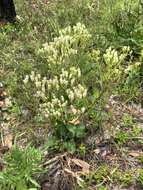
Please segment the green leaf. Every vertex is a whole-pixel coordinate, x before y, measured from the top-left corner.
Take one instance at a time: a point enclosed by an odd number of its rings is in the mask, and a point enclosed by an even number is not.
[[[76,146],[74,142],[64,142],[64,144],[63,145],[66,150],[72,154],[75,153],[76,149]]]
[[[36,182],[37,181],[31,178],[29,178],[29,181],[34,185],[36,186],[34,187],[40,187],[40,185]]]
[[[57,138],[54,136],[49,136],[46,144],[46,148],[48,148],[53,147],[57,145]]]
[[[73,137],[81,138],[84,137],[85,133],[85,126],[82,124],[78,125],[68,125],[67,130],[68,128],[68,130],[71,134]]]
[[[76,136],[77,138],[81,138],[84,137],[85,133],[85,127],[82,123],[81,125],[78,125],[76,129]]]
[[[76,130],[77,126],[73,125],[68,125],[67,128],[69,132],[70,132],[73,137],[77,136],[76,135]]]

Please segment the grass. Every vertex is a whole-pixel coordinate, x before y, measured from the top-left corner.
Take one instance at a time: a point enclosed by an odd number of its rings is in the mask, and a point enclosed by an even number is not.
[[[120,0],[116,1],[108,0],[82,0],[46,1],[42,0],[26,2],[20,0],[16,0],[17,20],[16,25],[7,24],[0,28],[0,81],[3,87],[0,88],[0,106],[2,126],[1,135],[1,141],[4,146],[7,130],[14,138],[20,133],[16,148],[15,146],[2,158],[6,163],[5,169],[1,171],[0,177],[3,181],[1,188],[8,190],[28,190],[30,188],[40,189],[37,180],[37,171],[39,176],[43,176],[40,171],[45,171],[42,167],[38,170],[39,165],[43,164],[42,160],[46,161],[68,151],[68,157],[76,157],[89,163],[90,165],[90,170],[88,174],[83,170],[81,175],[75,177],[72,172],[76,172],[81,165],[76,168],[69,168],[70,171],[69,176],[74,177],[73,184],[69,188],[80,189],[98,189],[133,188],[142,189],[142,149],[143,139],[142,118],[143,112],[142,108],[143,102],[142,84],[143,74],[143,43],[142,39],[143,31],[143,25],[142,21],[143,13],[143,6],[141,0]],[[38,177],[38,182],[43,188],[46,183],[50,184],[51,177],[50,172],[43,177]],[[66,186],[69,177],[64,176],[58,185]],[[14,176],[15,172],[20,173],[21,179],[21,184],[16,183],[18,175]],[[61,160],[56,163],[61,163],[65,166],[66,161]],[[59,165],[53,164],[56,172]],[[53,171],[54,184],[58,184],[54,180],[56,179]],[[21,158],[22,166],[17,164]],[[29,141],[33,145],[27,148]],[[36,159],[37,155],[41,155],[39,160]],[[31,160],[35,163],[32,169]],[[40,148],[42,155],[38,152]]]

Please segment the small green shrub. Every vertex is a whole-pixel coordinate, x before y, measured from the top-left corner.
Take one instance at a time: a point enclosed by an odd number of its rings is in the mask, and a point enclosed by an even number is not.
[[[36,190],[39,188],[39,185],[36,180],[34,176],[35,175],[37,175],[43,172],[39,165],[40,164],[42,160],[42,156],[41,152],[30,146],[27,146],[25,150],[21,150],[19,147],[15,146],[14,146],[11,152],[6,154],[4,158],[4,160],[6,163],[6,167],[4,170],[0,172],[0,189],[7,190],[30,190],[30,187],[32,190],[32,188]]]
[[[135,137],[140,136],[142,133],[142,128],[140,126],[136,125],[134,125],[132,131],[132,136]]]
[[[123,118],[123,126],[126,127],[132,127],[133,125],[133,120],[132,116],[131,116],[128,114],[124,114],[122,120]]]
[[[123,63],[129,51],[129,47],[124,47],[120,53],[109,47],[102,56],[100,50],[86,51],[86,47],[91,43],[91,35],[85,26],[79,22],[74,27],[69,26],[59,32],[59,37],[55,37],[52,42],[43,44],[43,47],[36,51],[39,62],[34,71],[24,77],[22,88],[22,93],[19,98],[21,102],[21,105],[27,109],[31,109],[35,117],[42,121],[47,121],[50,127],[54,128],[54,133],[58,138],[67,140],[72,139],[79,139],[84,137],[85,127],[86,124],[83,119],[87,116],[92,118],[96,123],[101,122],[103,117],[102,114],[111,94],[118,84],[123,71],[122,63]]]
[[[109,174],[109,169],[107,165],[102,165],[96,172],[94,175],[94,179],[97,184],[100,183],[102,183]]]
[[[117,133],[115,137],[116,140],[119,145],[121,146],[127,142],[129,138],[129,136],[127,132],[123,132],[121,131]]]
[[[81,69],[75,61],[73,56],[77,56],[78,52],[85,48],[86,44],[90,37],[90,35],[84,25],[78,23],[74,28],[68,27],[61,31],[60,30],[60,35],[58,38],[54,38],[54,42],[44,44],[44,47],[38,50],[37,54],[41,60],[41,65],[38,71],[31,71],[30,75],[26,75],[25,79],[23,81],[23,92],[25,95],[22,100],[22,105],[25,101],[25,106],[30,107],[31,104],[31,109],[35,115],[43,120],[47,120],[50,125],[54,127],[56,134],[59,138],[79,138],[83,136],[84,129],[84,125],[81,125],[81,120],[82,116],[85,111],[85,99],[87,95],[87,89],[82,78],[82,73]]]
[[[127,187],[130,185],[131,185],[133,178],[132,174],[128,172],[124,173],[120,178],[120,180],[122,184],[122,186]]]
[[[125,73],[121,83],[119,87],[119,94],[121,94],[126,101],[127,102],[133,101],[137,102],[137,101],[141,103],[142,91],[142,78],[141,74],[142,62],[134,62],[134,60],[132,64],[130,63],[125,69]]]
[[[7,25],[1,29],[0,40],[0,55],[0,80],[4,81],[14,102],[12,110],[19,116],[24,112],[30,114],[30,117],[26,117],[27,120],[32,118],[35,122],[39,122],[41,126],[45,121],[53,134],[61,140],[66,140],[65,147],[75,148],[75,141],[79,141],[86,135],[86,125],[90,119],[91,127],[102,127],[103,122],[108,119],[107,114],[104,110],[109,98],[113,94],[119,94],[127,101],[138,101],[142,100],[142,90],[141,86],[142,80],[142,53],[139,61],[138,56],[142,43],[142,20],[141,3],[138,1],[130,1],[121,0],[116,2],[103,0],[91,1],[93,0],[75,1],[48,1],[48,3],[39,0],[34,3],[23,2],[19,0],[16,3],[19,20],[15,26]],[[134,51],[130,51],[129,46],[123,47],[121,46],[130,44]],[[137,50],[137,55],[133,52]],[[70,140],[73,142],[71,146]]]

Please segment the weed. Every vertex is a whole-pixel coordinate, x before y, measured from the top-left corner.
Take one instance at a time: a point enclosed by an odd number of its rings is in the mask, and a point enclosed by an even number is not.
[[[142,130],[140,126],[134,125],[133,128],[132,132],[132,136],[137,137],[138,135],[139,137],[142,132]]]
[[[110,0],[73,0],[63,0],[45,1],[41,0],[29,2],[27,1],[17,0],[16,4],[18,16],[18,21],[14,26],[9,24],[0,28],[0,79],[6,88],[12,104],[8,109],[8,118],[11,113],[14,118],[8,125],[17,128],[14,130],[24,130],[13,122],[26,123],[27,128],[30,133],[35,130],[34,125],[38,126],[40,132],[40,128],[46,129],[48,141],[45,145],[46,150],[68,151],[73,154],[78,151],[82,157],[86,155],[86,145],[82,142],[88,133],[98,128],[102,128],[104,124],[109,118],[109,114],[105,109],[111,95],[117,95],[121,97],[122,101],[140,103],[143,105],[142,91],[143,81],[143,20],[143,5],[141,0],[120,0],[116,1]],[[6,170],[0,173],[2,183],[0,188],[6,190],[21,190],[21,186],[26,190],[31,187],[38,188],[38,184],[33,179],[34,171],[40,172],[37,169],[39,161],[35,158],[39,153],[33,148],[27,148],[25,151],[15,147],[11,154],[6,155],[5,159],[7,163]],[[101,166],[97,171],[97,173],[90,176],[92,181],[97,185],[103,183],[98,189],[106,189],[105,184],[110,169],[106,166]],[[126,129],[131,130],[131,137],[138,137],[142,132],[140,128],[135,125],[131,115],[124,114],[122,122]],[[129,134],[123,131],[117,132],[115,138],[120,147],[129,140]],[[123,185],[130,185],[131,177],[129,173],[126,173],[121,178]],[[111,179],[115,177],[120,179],[118,172],[115,172]],[[142,170],[139,179],[142,184]],[[33,158],[28,164],[29,157]],[[20,159],[22,164],[18,164]],[[23,168],[26,168],[27,173]]]
[[[97,184],[102,182],[105,181],[107,176],[108,176],[109,172],[109,167],[106,165],[102,165],[96,172],[94,175],[94,178]]]
[[[129,114],[124,114],[122,119],[123,121],[123,126],[126,127],[132,127],[133,125],[133,123],[132,116],[128,115]]]
[[[123,132],[121,131],[117,133],[115,138],[118,144],[121,146],[127,142],[128,140],[128,133],[127,132]]]
[[[124,173],[120,178],[120,180],[122,184],[122,186],[127,187],[130,185],[131,185],[133,178],[132,174],[128,172]]]
[[[36,180],[35,181],[34,175],[38,175],[43,172],[42,168],[39,167],[39,163],[40,164],[42,160],[42,156],[41,152],[30,146],[26,146],[28,147],[24,150],[21,150],[20,148],[15,145],[12,150],[11,153],[6,154],[4,158],[4,160],[6,163],[6,168],[1,172],[0,173],[0,188],[4,190],[29,190],[29,188],[35,188],[35,190],[38,189],[39,185]]]

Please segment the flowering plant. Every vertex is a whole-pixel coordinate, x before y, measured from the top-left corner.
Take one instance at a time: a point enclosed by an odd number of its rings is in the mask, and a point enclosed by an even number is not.
[[[33,101],[33,104],[35,104],[34,111],[36,110],[36,115],[43,120],[45,120],[52,126],[53,126],[59,130],[57,126],[62,125],[61,131],[63,132],[65,127],[71,134],[71,127],[68,128],[69,125],[78,125],[82,122],[82,117],[86,109],[86,105],[85,101],[87,94],[87,88],[83,80],[83,75],[80,66],[77,62],[73,61],[74,56],[77,56],[78,51],[83,51],[91,36],[88,32],[84,25],[78,23],[77,25],[72,27],[68,27],[64,29],[59,32],[59,37],[54,38],[53,42],[45,43],[37,52],[38,57],[44,62],[45,69],[44,73],[37,71],[33,71],[28,75],[26,75],[23,81],[23,87],[25,95],[28,99],[28,101]],[[76,134],[73,135],[73,130],[71,135],[76,136]]]
[[[99,50],[86,51],[91,39],[91,36],[85,26],[79,23],[73,27],[69,26],[59,32],[59,37],[55,37],[52,42],[43,44],[41,48],[36,51],[39,62],[38,69],[25,76],[23,80],[23,88],[25,96],[34,108],[34,114],[39,118],[47,122],[59,138],[66,139],[83,137],[85,127],[83,124],[86,116],[92,118],[93,122],[99,125],[98,121],[102,121],[102,113],[109,99],[119,82],[123,73],[124,66],[123,65],[126,57],[130,51],[129,47],[124,47],[120,53],[110,47],[106,51],[103,56]]]

